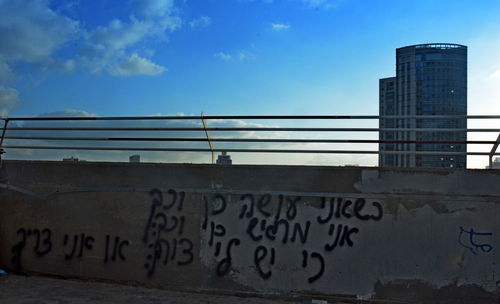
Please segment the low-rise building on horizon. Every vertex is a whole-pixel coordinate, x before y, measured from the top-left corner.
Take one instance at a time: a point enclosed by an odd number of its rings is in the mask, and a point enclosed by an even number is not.
[[[137,154],[129,156],[129,162],[132,163],[140,163],[140,155]]]
[[[232,163],[232,161],[230,155],[228,155],[226,151],[223,151],[222,154],[218,155],[218,157],[216,163],[216,164],[221,165],[231,165]]]

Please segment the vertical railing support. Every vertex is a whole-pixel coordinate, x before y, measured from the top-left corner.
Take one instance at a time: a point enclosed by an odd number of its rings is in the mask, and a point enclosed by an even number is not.
[[[496,142],[493,146],[489,154],[489,168],[492,169],[493,165],[493,157],[496,152],[497,149],[500,143],[500,132],[496,140]]]
[[[0,138],[0,170],[2,167],[3,163],[2,156],[5,152],[3,148],[3,144],[7,128],[7,127],[9,120],[8,118],[4,118],[4,123],[1,137]]]
[[[206,137],[207,137],[207,141],[209,145],[211,152],[211,163],[214,164],[215,162],[215,158],[213,145],[211,141],[210,135],[207,129],[208,128],[207,124],[204,119],[203,117],[204,115],[202,111],[201,113],[201,119],[204,129]]]

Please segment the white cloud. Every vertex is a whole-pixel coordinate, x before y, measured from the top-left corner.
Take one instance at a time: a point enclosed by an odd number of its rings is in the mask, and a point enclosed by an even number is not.
[[[156,41],[166,41],[167,37],[167,33],[177,30],[181,25],[181,21],[174,6],[174,2],[170,0],[135,0],[131,2],[135,10],[127,22],[117,19],[111,21],[105,26],[100,26],[86,34],[84,46],[80,50],[80,59],[84,65],[94,73],[98,73],[104,70],[108,71],[111,75],[124,75],[118,72],[123,69],[122,64],[130,64],[133,56],[136,63],[140,57],[127,55],[128,51],[136,47],[141,43],[149,39],[153,39]],[[149,63],[149,72],[140,74],[144,75],[156,75],[161,74],[160,67],[150,61],[146,60],[147,62],[142,61],[142,67],[145,63]]]
[[[117,65],[110,71],[112,75],[119,76],[126,76],[143,75],[156,76],[161,74],[166,71],[166,68],[156,64],[145,58],[143,58],[134,53],[129,57],[125,59]]]
[[[0,59],[0,82],[5,82],[10,80],[14,78],[14,73],[10,66],[5,62],[2,62]]]
[[[86,111],[73,109],[64,109],[66,110],[62,110],[51,112],[43,113],[37,116],[42,117],[97,117],[97,115]]]
[[[290,27],[290,25],[289,24],[277,23],[271,23],[271,28],[272,30],[277,32],[282,31],[288,30]]]
[[[490,78],[500,78],[500,69],[499,69],[495,71],[490,75]]]
[[[238,59],[241,61],[255,60],[256,58],[252,53],[245,51],[240,51],[238,54]]]
[[[175,31],[181,24],[180,19],[172,15],[168,15],[160,18],[144,19],[131,18],[128,22],[124,22],[118,19],[113,19],[105,26],[100,26],[87,34],[86,40],[97,52],[106,51],[112,51],[123,50],[136,44],[147,38],[164,38],[164,33]]]
[[[118,65],[130,59],[130,53],[137,50],[140,44],[150,39],[156,41],[166,41],[169,33],[178,29],[182,23],[174,0],[129,0],[130,17],[126,20],[113,19],[106,24],[92,29],[84,29],[79,22],[61,14],[61,12],[67,11],[68,7],[62,5],[58,12],[51,9],[49,0],[30,1],[26,0],[0,0],[0,81],[4,82],[14,78],[14,70],[12,63],[32,63],[39,71],[48,72],[52,71],[63,72],[69,72],[75,70],[78,66],[82,66],[94,73],[105,71],[111,72],[116,70]],[[72,58],[60,59],[55,56],[55,52],[72,41],[78,44],[78,53]],[[210,21],[207,16],[195,22],[196,26],[202,26]],[[69,9],[77,4],[74,1],[69,5]]]
[[[329,9],[338,7],[342,2],[347,1],[345,0],[288,0],[288,2],[293,2],[300,3],[306,7],[315,9],[320,8],[325,9]],[[271,4],[275,2],[274,0],[240,0],[240,2],[257,2],[257,1],[269,4]]]
[[[256,59],[255,55],[247,51],[241,51],[234,54],[224,53],[225,52],[220,52],[214,55],[216,57],[224,61],[229,62],[234,61],[232,60],[237,60],[241,62],[245,61],[254,60]]]
[[[25,66],[32,71],[45,74],[54,72],[63,73],[73,72],[78,68],[83,68],[95,73],[105,71],[112,75],[120,76],[147,75],[153,76],[161,74],[167,69],[147,59],[143,58],[136,54],[147,41],[164,42],[168,40],[168,34],[178,29],[183,24],[173,0],[129,0],[125,7],[129,11],[128,18],[123,20],[114,19],[100,26],[84,29],[83,24],[63,14],[70,14],[76,5],[80,5],[79,1],[72,1],[65,4],[55,4],[48,0],[0,0],[0,83],[1,93],[0,114],[4,115],[19,102],[17,89],[4,87],[6,82],[22,78],[16,76],[17,71],[23,70]],[[207,18],[199,20],[199,26],[207,23]],[[76,53],[71,53],[76,47]],[[70,52],[60,52],[68,49]],[[66,58],[60,57],[64,53]]]
[[[118,19],[114,19],[106,26],[98,26],[87,38],[90,43],[96,47],[96,50],[113,51],[124,49],[142,40],[149,32],[151,24],[145,22],[135,21],[135,20],[130,23],[125,23]]]
[[[239,0],[239,2],[244,2],[242,3],[251,2],[260,2],[267,3],[269,4],[274,2],[274,0]]]
[[[75,60],[71,59],[63,60],[65,59],[59,59],[49,58],[49,59],[42,63],[36,65],[37,70],[43,72],[49,73],[53,72],[64,73],[68,73],[73,72],[76,68],[76,64]]]
[[[7,115],[9,111],[10,110],[16,106],[19,101],[19,96],[18,91],[12,88],[7,88],[3,86],[0,86],[0,117],[2,117],[7,116]]]
[[[54,53],[70,41],[78,37],[80,30],[78,22],[67,17],[61,15],[49,8],[48,1],[4,0],[0,2],[0,81],[3,82],[15,79],[15,74],[11,63],[32,63],[42,67],[45,71],[56,61],[53,57]]]
[[[324,8],[326,9],[335,8],[339,6],[342,0],[289,0],[291,1],[304,3],[303,4],[310,8]]]
[[[175,8],[174,4],[174,0],[130,0],[135,9],[136,14],[141,17],[146,19],[158,17],[164,17],[170,15]]]
[[[202,16],[189,22],[190,27],[193,29],[205,28],[211,25],[211,21],[210,17],[206,16]]]
[[[229,54],[221,52],[217,53],[214,56],[224,61],[228,62],[233,60],[233,56]]]
[[[52,10],[49,6],[49,1],[42,0],[38,1],[18,0],[0,0],[0,83],[15,80],[16,76],[16,70],[13,66],[14,62],[16,65],[26,63],[30,64],[38,71],[66,70],[74,68],[74,62],[70,60],[62,60],[54,58],[54,53],[60,49],[69,42],[77,38],[80,33],[79,23]],[[6,115],[19,101],[19,94],[17,89],[0,86],[0,115]]]
[[[0,2],[0,55],[5,61],[14,60],[29,62],[37,62],[42,61],[50,57],[53,53],[77,34],[79,30],[78,22],[58,14],[48,7],[48,1],[5,0]]]
[[[239,52],[241,53],[238,53],[238,59],[241,61],[247,60],[249,58],[247,54],[243,52]]]
[[[71,59],[61,62],[61,66],[62,71],[67,72],[72,72],[75,68],[75,61],[72,59]]]
[[[156,53],[154,49],[147,48],[147,49],[142,50],[142,51],[146,57],[153,57],[155,54]]]
[[[76,10],[80,4],[79,0],[67,0],[63,3],[61,3],[61,5],[58,10],[59,11],[65,12],[70,14],[74,14],[76,11]]]

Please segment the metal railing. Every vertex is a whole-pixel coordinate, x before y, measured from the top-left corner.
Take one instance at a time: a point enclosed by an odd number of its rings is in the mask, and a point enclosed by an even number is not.
[[[263,124],[248,126],[218,126],[223,122],[248,121],[268,122],[279,121],[292,121],[304,125],[311,121],[370,120],[429,120],[487,120],[500,119],[500,115],[480,115],[458,116],[439,115],[425,116],[329,115],[277,115],[255,116],[246,115],[234,116],[162,116],[128,117],[23,117],[0,118],[3,122],[0,140],[0,157],[11,150],[70,150],[125,151],[198,152],[212,152],[212,163],[216,152],[259,153],[297,153],[340,154],[419,155],[476,156],[488,156],[491,168],[493,156],[500,155],[496,152],[500,141],[500,128],[387,128],[365,127],[323,127],[271,126]],[[287,148],[217,147],[218,143],[325,144],[438,144],[486,145],[492,147],[487,151],[464,151],[460,152],[444,151],[391,151],[352,149],[298,149],[294,147]],[[395,140],[339,138],[285,138],[281,136],[242,136],[240,132],[249,132],[262,134],[266,132],[287,132],[291,134],[331,134],[363,132],[361,134],[384,132],[431,132],[464,133],[468,135],[479,133],[499,133],[497,140]],[[181,143],[181,147],[152,147],[145,144],[147,142]],[[101,142],[133,142],[133,146],[102,146]],[[143,122],[161,122],[162,126],[149,126]],[[192,143],[205,143],[204,147],[192,147]],[[133,122],[142,122],[141,127],[133,126]],[[182,132],[182,136],[170,136],[176,132]],[[200,131],[203,137],[191,136]],[[126,126],[117,125],[121,121],[127,122]],[[189,125],[175,123],[190,121]],[[49,144],[49,142],[63,142],[64,144]],[[90,143],[82,146],[82,142]],[[112,131],[112,135],[106,134]],[[80,144],[72,144],[76,141]]]

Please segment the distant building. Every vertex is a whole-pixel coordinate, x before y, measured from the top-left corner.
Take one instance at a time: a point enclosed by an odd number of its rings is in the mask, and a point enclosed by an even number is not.
[[[222,154],[218,155],[218,157],[216,163],[216,164],[221,165],[231,165],[232,163],[232,161],[230,155],[227,155],[227,152],[223,151]]]
[[[395,115],[397,107],[396,98],[396,77],[392,77],[388,78],[379,79],[379,116],[391,116]],[[379,162],[380,166],[389,167],[396,167],[396,155],[386,154],[379,154]],[[379,122],[379,128],[395,128],[395,119],[386,119],[388,120],[381,119]],[[396,132],[380,132],[379,135],[380,140],[396,140]],[[387,144],[380,144],[380,150],[395,151],[395,143],[389,143]]]
[[[134,155],[131,155],[129,158],[129,162],[132,163],[140,163],[140,155],[136,155],[138,154]]]
[[[496,157],[493,161],[491,167],[489,166],[486,167],[486,169],[500,169],[500,158],[498,157]]]
[[[467,47],[463,45],[442,43],[437,44],[423,44],[404,47],[396,49],[396,77],[380,79],[379,84],[379,116],[428,116],[432,115],[447,116],[467,116]],[[452,132],[440,132],[435,130],[426,132],[416,131],[401,132],[393,131],[379,131],[379,139],[387,141],[379,144],[379,151],[432,152],[466,152],[466,144],[436,144],[431,141],[466,141],[467,137],[466,131]],[[387,167],[466,168],[466,156],[427,155],[403,154],[398,155],[382,154],[379,157],[379,166]],[[466,119],[453,119],[379,119],[379,128],[440,129],[467,129],[467,123]],[[391,143],[390,140],[419,141],[429,141],[432,143]]]
[[[79,159],[72,156],[68,158],[63,158],[63,161],[66,162],[78,162],[80,161]],[[80,160],[82,161],[84,160]]]

